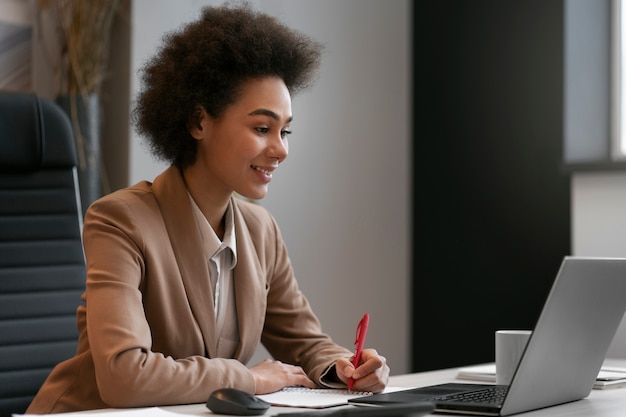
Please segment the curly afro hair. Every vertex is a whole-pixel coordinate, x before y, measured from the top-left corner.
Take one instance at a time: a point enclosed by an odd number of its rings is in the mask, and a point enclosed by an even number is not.
[[[181,169],[194,163],[197,152],[197,144],[187,129],[199,106],[203,106],[211,117],[219,117],[228,106],[237,100],[242,83],[251,78],[277,76],[283,80],[291,94],[295,94],[310,85],[319,66],[322,46],[311,38],[285,26],[271,16],[253,10],[247,2],[235,6],[228,4],[218,7],[204,7],[199,19],[165,35],[160,49],[146,64],[140,74],[142,87],[135,104],[132,117],[138,133],[147,138],[152,152],[156,157],[174,164]]]

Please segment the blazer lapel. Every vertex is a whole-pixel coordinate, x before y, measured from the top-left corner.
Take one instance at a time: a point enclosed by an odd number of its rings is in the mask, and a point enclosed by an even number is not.
[[[260,339],[264,324],[267,299],[265,272],[260,263],[249,228],[238,206],[238,200],[234,198],[233,204],[237,251],[237,263],[233,272],[234,290],[235,291],[240,341],[234,356],[245,364],[253,355]]]
[[[191,308],[202,334],[209,357],[216,357],[217,349],[217,342],[214,331],[215,321],[215,314],[212,290],[210,284],[207,254],[204,253],[201,237],[192,212],[192,208],[183,178],[177,167],[171,166],[155,179],[153,186],[154,195],[159,205],[162,215]]]

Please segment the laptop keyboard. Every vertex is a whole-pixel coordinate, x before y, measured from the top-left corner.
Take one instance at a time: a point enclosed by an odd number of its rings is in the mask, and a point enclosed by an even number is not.
[[[471,403],[492,404],[497,405],[502,404],[508,390],[508,386],[504,385],[496,385],[481,390],[465,392],[456,394],[450,394],[434,398],[433,401],[438,402],[462,402]]]

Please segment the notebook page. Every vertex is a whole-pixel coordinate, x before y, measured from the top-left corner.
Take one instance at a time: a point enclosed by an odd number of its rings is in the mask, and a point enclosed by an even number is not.
[[[314,389],[302,387],[286,387],[279,391],[269,394],[257,395],[257,397],[275,406],[297,407],[310,408],[323,408],[341,405],[345,405],[349,399],[372,395],[372,392],[363,392],[349,391],[345,389],[330,389],[322,388]]]

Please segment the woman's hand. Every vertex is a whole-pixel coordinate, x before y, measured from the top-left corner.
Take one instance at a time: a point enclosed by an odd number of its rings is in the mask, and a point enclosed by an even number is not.
[[[379,355],[375,349],[363,349],[361,356],[361,360],[356,370],[351,362],[353,358],[342,358],[337,361],[335,366],[337,377],[343,382],[347,384],[351,376],[354,380],[353,391],[367,391],[377,393],[382,391],[387,385],[390,370],[386,363],[386,358]]]
[[[266,359],[249,369],[254,374],[255,388],[255,394],[265,394],[277,391],[288,386],[302,386],[310,388],[316,388],[317,386],[306,374],[301,367],[287,364],[274,360]]]

